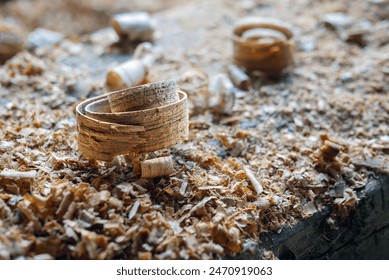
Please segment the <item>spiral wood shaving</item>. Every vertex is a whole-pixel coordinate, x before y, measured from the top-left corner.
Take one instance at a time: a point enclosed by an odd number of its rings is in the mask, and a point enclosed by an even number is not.
[[[6,28],[4,31],[0,25],[0,63],[2,63],[13,56],[17,53],[22,50],[23,46],[23,42],[22,39],[10,31],[9,32]]]
[[[247,17],[237,22],[234,27],[233,32],[233,51],[234,63],[244,68],[248,71],[258,70],[270,74],[278,75],[287,67],[293,63],[293,57],[292,28],[289,24],[279,20],[271,18],[253,17]]]
[[[185,140],[188,134],[187,94],[177,89],[176,81],[168,80],[135,87],[110,93],[86,100],[78,105],[76,109],[77,118],[78,144],[80,152],[87,158],[108,161],[121,154],[151,152],[177,144]]]

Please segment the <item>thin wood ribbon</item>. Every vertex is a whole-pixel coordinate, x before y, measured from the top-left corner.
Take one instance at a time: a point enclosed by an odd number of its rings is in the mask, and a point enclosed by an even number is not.
[[[259,70],[269,74],[273,74],[278,75],[287,67],[293,63],[293,59],[292,26],[287,23],[277,19],[261,17],[248,17],[240,20],[235,24],[232,37],[233,45],[233,53],[234,63],[244,68],[249,71]],[[253,36],[255,33],[258,40],[250,40],[244,36]],[[272,39],[268,41],[260,40],[261,39]]]
[[[148,84],[110,93],[83,101],[77,106],[76,111],[78,138],[78,146],[81,154],[87,158],[108,161],[112,160],[115,156],[123,154],[150,152],[165,148],[180,143],[186,139],[189,133],[188,126],[187,95],[178,89],[174,80],[167,80]]]

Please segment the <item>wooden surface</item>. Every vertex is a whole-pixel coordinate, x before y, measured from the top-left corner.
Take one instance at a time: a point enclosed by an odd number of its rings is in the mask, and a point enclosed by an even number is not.
[[[89,160],[81,155],[76,141],[77,129],[75,111],[77,104],[91,97],[97,100],[107,93],[105,78],[107,71],[131,58],[134,46],[114,43],[110,31],[109,17],[118,11],[110,1],[99,1],[99,7],[80,1],[67,1],[60,5],[52,5],[46,1],[35,0],[37,7],[27,13],[13,0],[2,10],[21,21],[26,35],[36,27],[36,20],[65,34],[79,34],[63,37],[56,45],[29,50],[25,49],[0,67],[0,151],[1,181],[0,196],[0,258],[109,259],[213,259],[240,256],[262,258],[376,258],[384,257],[386,225],[377,218],[388,203],[386,193],[371,192],[370,173],[387,172],[389,139],[388,70],[389,24],[376,5],[367,1],[324,1],[319,4],[309,0],[287,1],[196,1],[162,9],[152,15],[158,22],[154,44],[162,54],[150,70],[148,81],[175,79],[188,94],[189,112],[189,139],[182,144],[156,152],[156,156],[172,156],[174,163],[173,175],[154,179],[141,179],[132,164],[132,155],[118,157],[109,163]],[[251,86],[246,90],[236,90],[234,107],[226,114],[206,106],[208,82],[218,74],[226,74],[233,59],[232,32],[235,21],[244,16],[274,16],[294,26],[294,68],[277,80],[268,79],[259,73],[250,73]],[[347,27],[325,20],[325,14],[340,13],[353,24]],[[263,189],[257,193],[244,169],[248,166]],[[76,16],[82,9],[84,20],[66,23],[66,10]],[[91,26],[107,27],[99,33],[90,34]],[[52,24],[48,24],[52,14],[64,16]],[[9,174],[26,174],[29,179],[17,178]],[[379,248],[374,256],[364,249]],[[154,145],[164,140],[157,137],[150,143]],[[121,11],[131,8],[120,2]],[[108,143],[103,149],[115,144]]]

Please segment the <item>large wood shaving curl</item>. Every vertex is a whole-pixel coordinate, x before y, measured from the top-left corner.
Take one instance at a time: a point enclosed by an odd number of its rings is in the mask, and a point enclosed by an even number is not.
[[[252,71],[257,70],[262,71],[271,75],[280,75],[284,69],[293,63],[292,36],[293,38],[292,28],[289,24],[277,19],[257,17],[248,17],[240,20],[235,24],[233,31],[234,63],[244,68],[248,71]]]
[[[181,142],[187,138],[188,128],[187,94],[177,89],[176,81],[168,80],[144,85],[110,93],[97,97],[89,99],[79,104],[76,109],[77,115],[78,143],[80,152],[87,158],[108,161],[112,160],[115,156],[123,154],[150,152],[169,147]]]

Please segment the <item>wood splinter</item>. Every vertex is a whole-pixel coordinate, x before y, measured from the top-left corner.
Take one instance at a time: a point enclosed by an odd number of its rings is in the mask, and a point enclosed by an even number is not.
[[[245,166],[244,169],[245,172],[247,177],[251,183],[257,194],[261,194],[263,192],[263,188],[262,184],[258,181],[254,174],[248,166]]]

